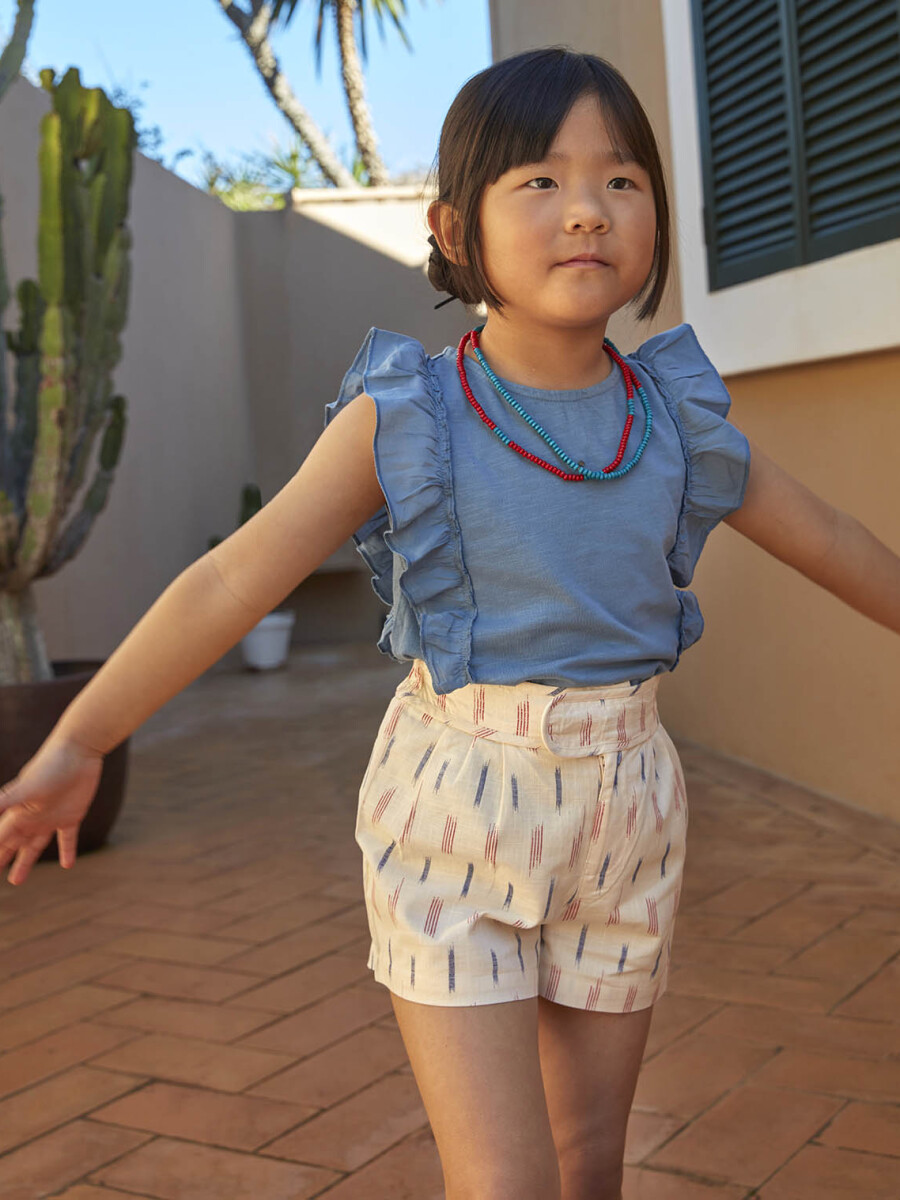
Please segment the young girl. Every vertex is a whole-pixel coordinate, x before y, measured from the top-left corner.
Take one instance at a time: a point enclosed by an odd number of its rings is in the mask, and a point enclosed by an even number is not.
[[[436,1139],[449,1200],[616,1200],[621,1194],[626,1126],[655,1001],[665,990],[684,862],[688,808],[679,756],[657,713],[657,686],[704,630],[697,599],[687,588],[706,537],[721,519],[882,625],[900,631],[900,560],[859,523],[779,468],[727,420],[730,396],[688,324],[677,325],[624,355],[604,335],[611,315],[632,303],[645,320],[658,310],[669,268],[669,213],[662,167],[647,116],[621,75],[602,59],[555,46],[502,60],[467,81],[451,107],[440,140],[438,198],[429,208],[432,284],[468,305],[486,302],[488,320],[436,356],[403,334],[371,329],[325,416],[325,429],[295,477],[256,517],[175,579],[69,708],[0,801],[0,865],[18,885],[56,830],[64,868],[74,864],[77,828],[95,790],[104,755],[213,663],[352,534],[389,612],[378,648],[412,667],[388,704],[361,787],[356,827],[371,936],[368,966],[387,987]]]

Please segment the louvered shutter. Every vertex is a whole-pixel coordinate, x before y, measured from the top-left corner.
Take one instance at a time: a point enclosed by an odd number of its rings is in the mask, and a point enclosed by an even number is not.
[[[704,194],[704,225],[712,290],[900,236],[900,2],[896,0],[693,0],[693,21]]]

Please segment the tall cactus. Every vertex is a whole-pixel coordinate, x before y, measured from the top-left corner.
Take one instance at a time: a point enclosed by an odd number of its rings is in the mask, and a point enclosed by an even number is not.
[[[34,15],[34,0],[18,0],[17,13],[13,31],[9,41],[0,54],[0,100],[20,71],[25,55]]]
[[[17,76],[23,63],[34,15],[33,0],[19,0],[13,32],[8,43],[0,54],[0,101]],[[0,237],[0,482],[5,478],[6,457],[4,439],[7,427],[7,380],[5,354],[5,342],[2,334],[3,318],[9,299],[9,289],[6,275],[2,241]],[[0,492],[0,561],[6,546],[6,535],[4,497]],[[0,224],[3,216],[3,199],[0,195]]]
[[[53,678],[36,616],[31,582],[54,573],[78,552],[106,501],[122,447],[125,424],[125,399],[112,391],[112,372],[121,355],[120,337],[128,310],[130,234],[126,226],[136,136],[130,111],[113,106],[100,88],[85,89],[74,67],[57,84],[52,70],[41,71],[42,84],[52,97],[52,110],[41,120],[38,282],[24,281],[17,290],[20,313],[19,332],[7,334],[7,346],[16,358],[14,420],[11,430],[5,418],[7,375],[0,371],[0,511],[0,685]],[[75,514],[66,522],[66,514],[84,482],[95,438],[103,430],[95,472]],[[4,300],[0,257],[0,313]]]

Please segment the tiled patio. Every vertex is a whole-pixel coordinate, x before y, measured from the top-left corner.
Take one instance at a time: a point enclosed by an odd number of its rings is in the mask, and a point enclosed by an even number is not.
[[[220,664],[149,720],[133,738],[127,804],[109,847],[79,859],[71,873],[41,863],[19,890],[0,879],[0,1194],[1,1200],[149,1198],[156,1200],[439,1200],[443,1195],[438,1157],[385,990],[367,971],[368,936],[353,829],[357,790],[387,699],[405,672],[369,644],[296,648],[288,670],[255,675]],[[629,1128],[624,1198],[632,1200],[897,1200],[900,1194],[900,829],[679,741],[691,809],[688,860],[668,990],[657,1005]]]

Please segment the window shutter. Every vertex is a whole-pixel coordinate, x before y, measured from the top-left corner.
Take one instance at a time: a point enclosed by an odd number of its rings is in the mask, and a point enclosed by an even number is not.
[[[864,241],[879,241],[900,234],[900,21],[897,0],[861,0],[825,3],[821,0],[797,0],[798,71],[803,117],[803,135],[811,258],[822,258],[863,243],[846,236],[856,227],[869,230]]]
[[[900,235],[900,5],[897,0],[758,0],[737,6],[732,0],[693,0],[693,20],[710,291]]]

